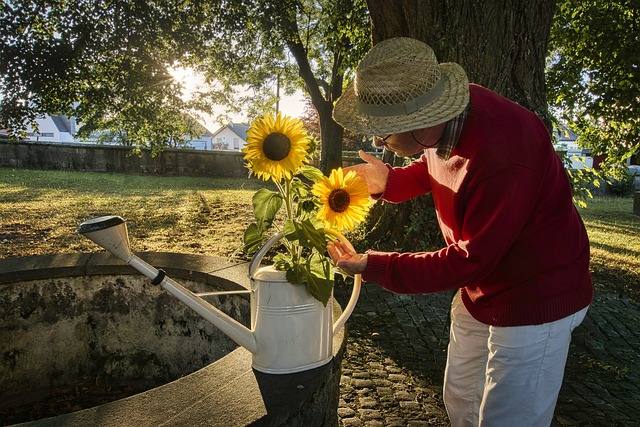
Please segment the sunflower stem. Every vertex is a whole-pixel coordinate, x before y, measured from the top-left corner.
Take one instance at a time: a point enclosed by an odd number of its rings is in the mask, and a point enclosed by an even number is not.
[[[288,214],[288,218],[293,221],[295,218],[294,211],[294,199],[293,194],[291,189],[292,185],[293,178],[289,179],[285,179],[285,187],[287,195],[286,201]],[[292,260],[295,265],[299,265],[302,255],[302,248],[298,245],[292,245]]]
[[[281,181],[274,181],[278,189],[284,200],[286,211],[286,216],[288,220],[294,220],[293,196],[291,188],[292,179],[284,178],[284,187]],[[293,264],[298,265],[301,257],[301,249],[286,239],[284,239],[284,245],[291,255]]]
[[[289,179],[285,179],[285,200],[287,211],[287,216],[289,220],[293,220],[294,219],[293,214],[293,200],[291,192],[291,180]]]

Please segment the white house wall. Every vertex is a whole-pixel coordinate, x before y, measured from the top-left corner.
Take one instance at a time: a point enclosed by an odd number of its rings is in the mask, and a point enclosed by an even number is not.
[[[47,116],[36,120],[38,127],[38,131],[36,134],[30,125],[27,129],[27,139],[29,140],[43,142],[63,142],[70,143],[75,142],[74,137],[68,132],[61,132],[57,127],[50,116]]]
[[[568,149],[567,154],[571,164],[570,168],[573,169],[593,168],[593,157],[583,154],[583,151],[579,149],[578,150],[574,150]]]
[[[224,128],[213,136],[212,141],[213,149],[222,150],[227,150],[238,151],[242,149],[245,145],[245,141],[239,136],[229,128]]]

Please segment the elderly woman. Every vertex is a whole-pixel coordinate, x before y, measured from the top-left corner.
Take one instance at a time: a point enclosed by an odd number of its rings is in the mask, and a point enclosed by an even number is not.
[[[456,63],[439,64],[430,46],[410,38],[393,38],[377,44],[359,64],[354,81],[334,107],[334,119],[349,130],[374,136],[374,144],[395,152],[397,156],[423,155],[405,167],[392,167],[361,151],[365,163],[352,167],[366,182],[373,197],[396,203],[431,192],[447,246],[435,252],[388,253],[371,250],[361,255],[336,242],[329,244],[328,250],[337,266],[349,273],[362,273],[363,279],[399,293],[430,293],[457,289],[451,308],[451,326],[444,389],[444,401],[453,426],[549,426],[562,382],[572,331],[581,323],[594,296],[589,270],[589,243],[584,225],[572,201],[571,187],[565,170],[553,148],[547,128],[537,116],[521,106],[479,85],[469,84],[465,71]]]

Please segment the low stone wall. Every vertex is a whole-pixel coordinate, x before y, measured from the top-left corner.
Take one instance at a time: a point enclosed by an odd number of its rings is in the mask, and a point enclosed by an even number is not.
[[[27,168],[31,169],[131,173],[153,173],[167,175],[205,176],[226,177],[245,177],[249,174],[243,163],[243,153],[228,151],[210,151],[186,149],[167,149],[153,158],[150,150],[142,150],[140,155],[132,154],[131,147],[81,144],[64,144],[25,142],[0,142],[0,167]]]
[[[243,178],[249,176],[243,160],[244,153],[231,151],[180,149],[166,149],[153,158],[150,150],[142,150],[140,155],[132,154],[131,147],[84,144],[70,144],[31,142],[10,142],[0,140],[0,167],[22,168],[42,170],[59,170],[126,173],[150,173],[166,175],[224,177]],[[357,157],[344,157],[343,168],[363,161]]]

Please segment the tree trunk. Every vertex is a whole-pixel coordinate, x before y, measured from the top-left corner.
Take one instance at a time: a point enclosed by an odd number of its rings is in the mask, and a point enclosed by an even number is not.
[[[341,95],[344,76],[339,71],[342,59],[339,55],[335,57],[334,71],[331,82],[325,87],[324,94],[314,75],[310,65],[306,50],[301,42],[295,22],[290,22],[291,32],[287,38],[287,46],[292,53],[299,67],[299,74],[305,83],[312,102],[318,113],[320,123],[321,143],[321,155],[320,168],[325,175],[329,175],[332,170],[342,166],[342,142],[344,134],[344,129],[332,119],[333,102]]]
[[[321,137],[321,153],[320,168],[325,175],[329,175],[332,170],[342,166],[342,143],[344,135],[344,128],[335,122],[332,117],[332,112],[333,108],[331,103],[325,101],[322,106],[318,111],[320,121]]]
[[[416,0],[367,0],[371,20],[373,44],[389,38],[403,36],[419,39],[432,46],[439,62],[457,62],[465,68],[470,81],[491,89],[515,101],[539,115],[551,129],[545,96],[544,72],[548,41],[556,0],[491,0],[487,1],[461,0],[420,1]],[[420,197],[399,206],[387,205],[376,206],[369,216],[368,228],[370,241],[386,241],[404,250],[415,250],[416,239],[408,239],[404,230],[415,230],[419,225],[412,223],[411,218],[432,216],[429,199]],[[425,224],[425,234],[433,231],[433,224]],[[411,212],[424,212],[417,217]],[[431,241],[438,240],[432,235]]]

